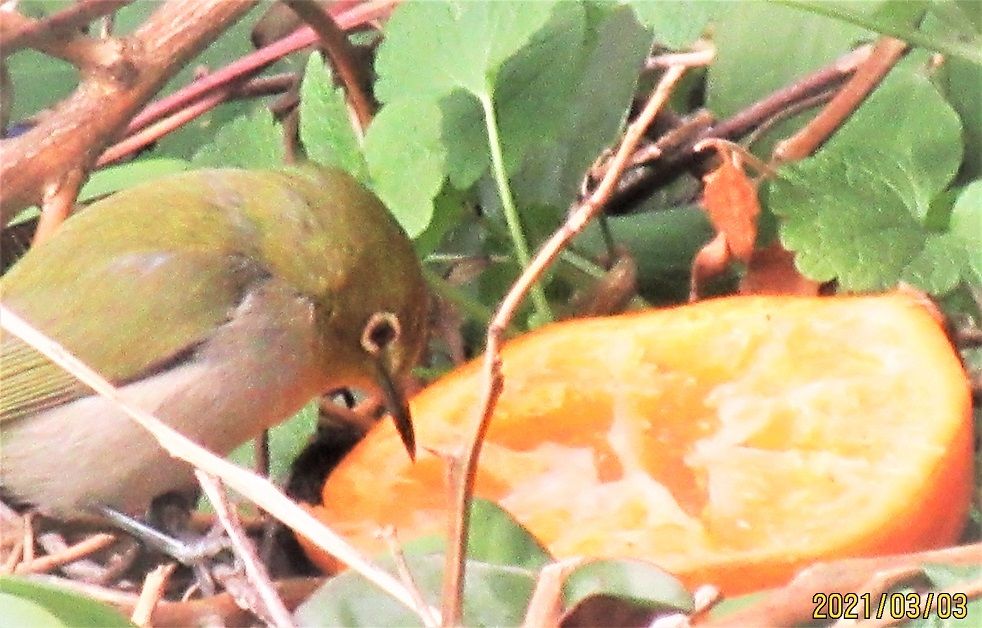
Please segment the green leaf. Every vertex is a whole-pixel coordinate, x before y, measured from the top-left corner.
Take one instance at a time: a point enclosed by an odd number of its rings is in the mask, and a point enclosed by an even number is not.
[[[708,0],[630,0],[629,4],[634,10],[639,20],[654,33],[656,41],[665,46],[678,49],[686,47],[701,35],[711,17],[724,7],[725,3]]]
[[[926,32],[916,28],[917,11],[924,8],[922,2],[914,2],[908,7],[906,0],[890,0],[884,3],[818,0],[771,0],[787,5],[867,28],[878,33],[895,37],[928,49],[962,58],[977,64],[982,64],[982,35],[975,29],[974,36],[966,41],[960,29],[943,32]]]
[[[317,402],[311,402],[288,420],[270,429],[269,438],[269,446],[270,476],[275,482],[282,483],[289,475],[293,461],[304,450],[317,426],[319,410]],[[253,440],[239,445],[227,458],[240,465],[250,468],[255,467],[255,445]]]
[[[268,110],[258,108],[250,114],[237,117],[222,127],[215,136],[213,142],[205,145],[195,153],[192,163],[195,168],[216,167],[266,168],[283,166],[283,146],[282,131]]]
[[[626,601],[653,610],[667,610],[685,613],[691,612],[694,607],[693,599],[684,586],[673,576],[652,564],[644,561],[626,559],[616,560],[592,560],[575,569],[567,578],[563,588],[564,605],[568,609],[590,597],[601,595]]]
[[[823,149],[843,154],[865,147],[879,150],[888,155],[901,155],[920,174],[923,182],[918,191],[922,196],[918,203],[926,206],[934,196],[944,190],[956,173],[962,158],[962,129],[958,115],[947,103],[932,83],[909,62],[894,69],[838,132],[832,136]]]
[[[349,570],[329,580],[295,611],[294,620],[301,626],[422,626],[418,617],[397,601],[357,574]],[[535,572],[519,568],[494,565],[468,560],[464,595],[463,626],[520,626],[536,580]],[[443,555],[437,554],[422,556],[407,556],[407,561],[416,583],[426,600],[438,608],[442,583]]]
[[[869,37],[868,31],[823,17],[768,2],[741,2],[730,4],[727,11],[718,18],[714,27],[714,42],[717,51],[715,60],[708,70],[707,106],[721,118],[731,115],[803,75],[818,69],[843,54],[857,41]]]
[[[510,175],[517,171],[529,149],[536,144],[556,141],[555,137],[563,128],[571,107],[571,95],[582,75],[583,47],[586,37],[585,13],[580,3],[569,2],[558,5],[546,25],[536,33],[529,43],[502,66],[493,85],[493,99],[506,170]],[[440,101],[444,116],[443,136],[448,148],[448,173],[453,186],[463,189],[469,188],[487,169],[490,163],[490,152],[484,115],[479,102],[470,94],[458,90]]]
[[[489,94],[496,74],[502,64],[525,45],[549,18],[556,0],[536,2],[496,2],[486,1],[452,2],[444,1],[404,2],[393,12],[386,26],[386,37],[378,52],[376,67],[379,76],[376,86],[376,95],[384,103],[406,96],[439,98],[459,87],[477,96]]]
[[[190,165],[185,159],[149,158],[100,169],[94,172],[79,193],[78,200],[82,202],[101,197],[126,188],[171,174],[188,170]]]
[[[270,429],[269,442],[270,476],[275,482],[282,482],[286,480],[290,472],[291,464],[307,445],[317,426],[319,414],[319,407],[317,402],[311,402],[287,421]]]
[[[957,626],[977,626],[982,614],[982,599],[973,599],[965,593],[943,593],[935,592],[932,613],[927,617],[905,624],[913,628],[951,628]],[[967,584],[979,579],[982,574],[982,567],[975,565],[953,565],[928,563],[921,566],[933,589],[952,589],[957,591],[959,583]]]
[[[954,205],[949,221],[950,232],[957,241],[964,254],[962,270],[963,278],[970,284],[976,287],[982,287],[982,180],[976,180],[961,191]]]
[[[955,586],[958,584],[978,580],[982,575],[982,566],[974,565],[952,565],[931,563],[927,563],[922,566],[924,573],[930,581],[932,586],[938,588],[946,588]]]
[[[442,187],[446,155],[441,138],[441,113],[436,104],[428,100],[404,98],[384,106],[375,117],[366,134],[364,149],[373,189],[389,208],[412,239],[424,231],[429,224],[434,211],[433,200]]]
[[[437,195],[433,202],[434,209],[432,218],[426,229],[414,239],[414,248],[421,259],[435,251],[442,241],[445,235],[458,224],[466,208],[465,196],[461,192],[450,186],[445,185],[441,192]]]
[[[551,562],[552,557],[533,535],[504,509],[491,501],[479,498],[472,500],[467,555],[469,560],[495,565],[537,570]],[[445,551],[445,539],[435,535],[412,540],[404,546],[405,553],[421,555]]]
[[[531,570],[537,570],[552,561],[550,554],[527,529],[515,520],[509,513],[493,502],[483,499],[475,499],[472,504],[468,546],[468,559],[495,565],[519,567]]]
[[[386,39],[379,51],[376,65],[379,76],[375,92],[382,101],[390,104],[401,98],[425,99],[438,102],[442,111],[442,136],[447,148],[446,172],[455,188],[467,189],[486,172],[490,163],[486,124],[480,98],[493,97],[507,172],[515,172],[532,144],[551,140],[562,127],[569,104],[569,97],[578,80],[584,37],[584,9],[579,2],[550,2],[404,2],[394,13],[387,26]]]
[[[957,284],[964,258],[959,237],[949,233],[928,231],[919,219],[927,215],[927,207],[919,205],[925,197],[923,176],[903,157],[853,146],[849,152],[823,150],[813,157],[783,170],[780,179],[774,182],[769,199],[769,208],[784,220],[779,229],[780,239],[786,248],[796,253],[796,264],[804,274],[818,281],[837,279],[845,290],[866,290],[892,287],[900,281],[908,282],[933,294],[944,294]]]
[[[300,89],[299,134],[308,158],[321,164],[339,167],[364,182],[366,168],[359,141],[350,119],[343,90],[334,86],[331,71],[317,54],[310,54]]]
[[[976,65],[961,59],[949,59],[944,65],[940,76],[949,103],[958,113],[963,129],[963,139],[965,144],[964,159],[959,175],[963,181],[979,178],[982,174],[982,109],[979,105],[982,100],[982,65]],[[978,13],[982,16],[982,2],[977,3]]]
[[[46,610],[42,605],[29,599],[0,593],[0,616],[12,626],[30,626],[34,628],[60,628],[68,625]]]
[[[602,150],[615,140],[625,118],[636,87],[640,68],[650,48],[651,37],[638,21],[629,7],[601,3],[593,12],[587,13],[587,30],[595,35],[588,41],[582,69],[578,74],[575,87],[567,100],[568,104],[558,136],[530,149],[522,166],[512,178],[515,195],[520,206],[545,205],[567,207],[576,197],[584,174]]]
[[[82,628],[87,627],[129,627],[133,625],[129,620],[107,605],[74,592],[14,576],[0,576],[0,615],[9,626],[69,626]]]
[[[10,88],[13,93],[12,104],[9,114],[11,122],[18,122],[54,105],[72,93],[78,82],[78,71],[70,63],[31,49],[26,49],[16,52],[5,59],[10,79]]]

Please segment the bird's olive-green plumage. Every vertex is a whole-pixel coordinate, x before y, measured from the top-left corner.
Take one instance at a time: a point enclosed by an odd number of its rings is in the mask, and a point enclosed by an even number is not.
[[[417,259],[406,236],[378,200],[347,175],[333,170],[309,166],[283,171],[208,170],[182,174],[125,190],[93,205],[67,221],[51,240],[33,249],[0,280],[0,300],[111,380],[154,407],[145,408],[222,450],[286,417],[313,395],[341,385],[370,386],[381,376],[404,374],[420,354],[424,336],[426,297]],[[49,510],[73,514],[86,502],[111,497],[113,489],[86,475],[106,470],[86,468],[98,448],[99,421],[86,388],[15,337],[4,335],[0,342],[0,485],[16,496],[44,507],[56,474],[32,470],[61,457],[61,477],[84,476],[77,501],[61,493]],[[395,339],[374,355],[365,345],[366,328],[380,317],[392,327],[379,337]],[[141,462],[125,468],[128,473],[154,473],[153,464],[167,458],[154,446],[154,456],[137,450]],[[119,504],[131,509],[154,495],[129,495]],[[168,485],[162,481],[139,483],[130,493]],[[83,433],[60,439],[57,428]],[[210,436],[209,422],[226,437]]]

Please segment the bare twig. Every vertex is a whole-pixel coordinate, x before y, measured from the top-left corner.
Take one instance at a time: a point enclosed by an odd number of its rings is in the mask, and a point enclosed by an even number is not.
[[[65,564],[73,562],[90,555],[111,545],[117,540],[113,534],[97,533],[75,544],[56,554],[49,554],[17,565],[14,572],[20,574],[46,572]]]
[[[674,53],[668,53],[650,57],[646,61],[645,66],[646,70],[665,69],[673,66],[682,65],[689,67],[697,67],[710,65],[715,57],[716,51],[715,47],[708,43],[703,49],[688,52]]]
[[[743,137],[755,128],[804,100],[812,99],[816,95],[841,86],[872,53],[872,46],[863,46],[844,55],[829,65],[804,76],[722,121],[679,143],[664,147],[660,139],[657,145],[661,148],[659,159],[649,164],[642,164],[632,170],[630,176],[625,176],[607,204],[607,211],[616,213],[637,199],[666,175],[693,160],[692,146],[700,140],[714,137],[733,139]]]
[[[214,108],[228,98],[228,90],[207,95],[174,114],[145,127],[106,149],[96,162],[96,167],[102,167],[137,152],[158,140],[162,137]]]
[[[237,556],[242,563],[250,583],[255,589],[262,607],[254,610],[258,616],[271,625],[281,628],[292,628],[293,624],[292,618],[274,589],[268,573],[256,553],[252,543],[245,534],[234,510],[229,504],[224,489],[214,476],[196,469],[195,474],[205,494],[213,506],[229,537]]]
[[[40,45],[45,40],[62,37],[67,33],[77,30],[95,19],[109,14],[130,3],[133,0],[80,0],[76,3],[39,20],[28,18],[14,11],[6,11],[2,13],[3,19],[0,29],[0,48],[3,56],[8,56],[21,49]]]
[[[823,143],[862,102],[903,55],[909,46],[906,42],[890,37],[882,37],[876,44],[872,53],[837,94],[820,113],[795,135],[779,143],[774,150],[773,157],[778,164],[798,160],[811,154]]]
[[[85,176],[81,169],[73,168],[51,180],[45,185],[42,200],[41,212],[33,240],[35,244],[45,241],[69,215]]]
[[[585,562],[585,558],[569,558],[549,564],[540,570],[523,622],[523,628],[536,628],[546,626],[559,626],[562,613],[562,588],[566,579],[571,572]]]
[[[35,541],[34,534],[34,523],[35,515],[31,512],[27,512],[23,518],[24,524],[22,532],[22,558],[23,562],[30,562],[34,560],[35,556],[34,545]]]
[[[136,604],[130,616],[131,621],[138,626],[149,626],[153,612],[155,608],[163,596],[164,590],[171,575],[176,567],[176,563],[169,563],[155,567],[145,578],[143,586]]]
[[[742,142],[746,146],[751,146],[762,136],[770,130],[777,124],[798,114],[828,102],[835,96],[837,89],[829,89],[791,104],[786,108],[778,112],[773,116],[760,123]]]
[[[386,526],[379,533],[386,544],[395,564],[398,574],[406,587],[414,597],[418,606],[427,610],[422,619],[424,624],[427,628],[434,628],[440,625],[439,617],[427,611],[433,610],[426,601],[413,576],[398,538],[395,528],[391,526]]]
[[[301,18],[311,26],[320,38],[323,47],[344,86],[352,107],[363,131],[368,127],[374,113],[374,107],[363,88],[367,83],[352,46],[344,33],[328,12],[317,3],[310,0],[285,0],[286,4]]]
[[[56,106],[39,124],[19,136],[4,140],[4,158],[0,163],[0,179],[4,192],[0,200],[0,223],[6,223],[14,212],[30,204],[37,204],[51,186],[61,187],[63,172],[81,172],[83,179],[104,148],[125,126],[135,112],[189,59],[253,6],[253,1],[227,2],[223,0],[172,0],[161,5],[135,33],[120,41],[124,56],[122,64],[140,70],[119,81],[98,73],[86,75],[74,93]]]
[[[9,555],[5,559],[3,564],[0,568],[0,573],[5,574],[13,573],[16,566],[21,560],[23,555],[24,543],[23,538],[18,538],[14,543]]]
[[[674,66],[667,70],[636,120],[629,125],[605,176],[590,197],[572,211],[564,224],[549,238],[531,261],[528,267],[518,278],[500,304],[488,328],[485,354],[483,362],[483,384],[479,414],[469,439],[467,449],[463,454],[463,478],[456,487],[452,510],[455,516],[448,534],[448,542],[443,589],[443,625],[455,625],[459,623],[469,520],[469,506],[473,493],[479,456],[496,401],[502,389],[500,345],[505,331],[516,310],[532,286],[570,241],[598,214],[610,195],[648,126],[667,101],[674,86],[686,70],[686,66]]]
[[[710,131],[713,137],[730,138],[742,136],[758,125],[764,120],[768,120],[794,104],[817,94],[842,85],[873,54],[873,46],[864,45],[842,56],[829,65],[796,80],[786,87],[779,89],[727,119],[714,126]]]
[[[123,140],[109,147],[98,159],[96,166],[101,167],[135,153],[191,121],[230,99],[245,98],[275,94],[290,90],[296,83],[297,77],[292,73],[283,73],[275,76],[254,78],[242,84],[230,83],[207,94],[172,114],[144,127],[128,136]]]
[[[193,102],[209,92],[223,85],[253,74],[275,61],[287,55],[317,43],[318,35],[309,27],[304,27],[287,36],[203,77],[184,88],[150,105],[133,119],[127,129],[131,133]],[[340,7],[345,10],[331,13],[340,28],[346,30],[365,23],[388,13],[399,0],[370,0],[349,8],[339,3]]]
[[[0,327],[16,336],[69,372],[100,395],[112,401],[116,406],[153,435],[160,445],[171,455],[192,464],[196,468],[218,477],[229,487],[244,495],[248,495],[254,503],[375,584],[417,614],[421,614],[412,597],[392,575],[378,567],[342,538],[300,507],[265,479],[214,454],[181,434],[170,426],[126,401],[111,384],[59,345],[38,331],[0,303]]]

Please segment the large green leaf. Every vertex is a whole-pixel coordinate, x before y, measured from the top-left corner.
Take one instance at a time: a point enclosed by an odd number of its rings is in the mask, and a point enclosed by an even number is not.
[[[691,612],[694,606],[692,597],[683,585],[673,576],[652,564],[639,560],[621,559],[592,560],[578,567],[568,576],[563,588],[565,606],[569,608],[590,597],[600,595],[621,600],[653,610],[670,610],[683,613]]]
[[[348,571],[329,580],[295,611],[294,618],[298,625],[323,627],[334,626],[354,627],[363,626],[419,626],[423,624],[417,616],[397,601],[354,572]],[[520,626],[536,580],[535,572],[520,568],[496,565],[470,560],[467,565],[467,575],[464,592],[463,626]],[[432,605],[439,607],[443,570],[443,557],[440,553],[422,556],[408,556],[407,561],[415,582],[426,600]]]
[[[114,609],[102,603],[74,592],[14,576],[0,576],[0,623],[6,626],[57,627],[102,628],[135,626],[127,618],[121,615]]]
[[[780,179],[774,182],[769,199],[770,209],[781,218],[780,237],[785,247],[796,253],[796,264],[803,273],[819,282],[837,279],[846,290],[865,290],[892,287],[902,280],[934,294],[944,294],[953,288],[961,278],[969,252],[964,250],[963,235],[928,228],[923,221],[929,210],[924,204],[932,182],[904,156],[851,146],[849,151],[820,151],[816,156],[784,170]]]
[[[900,155],[918,174],[923,183],[916,191],[920,196],[918,202],[925,207],[948,185],[957,171],[962,158],[961,124],[958,116],[928,79],[915,59],[894,69],[862,105],[828,141],[823,150],[845,154],[864,147],[878,150],[888,155]]]
[[[282,131],[268,110],[256,108],[251,114],[240,116],[224,125],[215,136],[212,142],[201,147],[192,158],[192,163],[196,168],[213,167],[268,168],[283,166],[283,146]]]
[[[412,239],[423,232],[429,224],[434,212],[433,200],[443,186],[446,157],[444,145],[441,139],[441,111],[434,102],[424,99],[404,98],[384,106],[372,122],[365,139],[365,152],[373,189],[393,213]]]
[[[339,167],[360,180],[365,180],[365,163],[359,142],[351,123],[343,90],[334,85],[330,68],[324,64],[319,55],[313,53],[309,57],[300,90],[300,107],[299,134],[309,159],[321,164]]]

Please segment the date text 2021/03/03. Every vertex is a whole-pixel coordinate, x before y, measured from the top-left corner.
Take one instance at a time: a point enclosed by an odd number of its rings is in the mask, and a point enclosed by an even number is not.
[[[930,592],[922,594],[911,592],[882,593],[875,602],[871,593],[816,593],[813,597],[813,620],[827,620],[854,619],[858,620],[881,619],[885,616],[895,620],[910,619],[922,619],[934,614],[940,619],[966,619],[968,598],[965,593]]]

